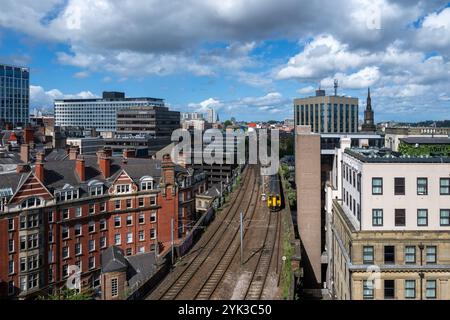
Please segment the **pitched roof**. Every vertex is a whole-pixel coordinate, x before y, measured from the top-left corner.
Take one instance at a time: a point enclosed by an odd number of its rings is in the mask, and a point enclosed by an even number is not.
[[[127,271],[127,276],[128,282],[130,287],[141,284],[155,273],[156,269],[156,258],[155,253],[152,252],[148,253],[137,254],[132,256],[127,256],[126,259],[129,263],[129,267]]]
[[[128,268],[128,263],[124,256],[123,250],[116,246],[111,246],[104,250],[101,255],[101,265],[102,273],[115,272],[120,271],[124,271]]]

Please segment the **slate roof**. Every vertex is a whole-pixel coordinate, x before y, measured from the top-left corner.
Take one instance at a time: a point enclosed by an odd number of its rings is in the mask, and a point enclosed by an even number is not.
[[[400,141],[402,141],[408,144],[450,144],[450,138],[446,137],[407,137],[405,138],[401,138]]]
[[[207,196],[215,198],[216,197],[220,196],[220,184],[214,184],[207,190],[201,195],[203,196]]]
[[[129,264],[129,267],[127,271],[127,279],[130,287],[132,287],[139,284],[146,280],[154,274],[156,270],[156,258],[155,253],[151,252],[149,253],[143,253],[125,257]]]
[[[123,250],[116,246],[111,246],[104,250],[101,255],[101,265],[102,273],[114,272],[123,271],[128,268],[128,263],[125,258]]]

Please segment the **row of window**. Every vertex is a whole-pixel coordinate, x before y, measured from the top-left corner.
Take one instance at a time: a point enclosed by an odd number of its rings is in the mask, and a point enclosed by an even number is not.
[[[372,226],[379,227],[383,226],[384,222],[384,214],[383,209],[372,209]],[[406,209],[395,209],[395,226],[402,227],[406,226]],[[417,226],[422,227],[428,226],[428,209],[417,209]],[[440,226],[447,227],[445,226],[450,226],[450,209],[440,209]]]
[[[115,234],[114,237],[114,244],[117,245],[121,245],[122,243],[121,234]],[[133,234],[132,232],[128,232],[126,236],[126,243],[129,244],[133,243]],[[138,233],[138,241],[145,241],[145,231],[143,230],[139,230]],[[157,237],[156,229],[152,228],[149,232],[150,239],[155,240]]]
[[[417,280],[404,280],[404,298],[409,299],[415,299],[417,290]],[[426,287],[425,297],[428,299],[437,299],[437,280],[426,280],[425,289]],[[384,280],[384,299],[395,299],[395,280]],[[375,288],[373,280],[363,281],[363,299],[374,299],[374,288]]]
[[[404,258],[405,264],[417,264],[416,258],[417,258],[416,252],[417,246],[405,246],[404,254]],[[424,246],[426,256],[425,261],[426,264],[437,264],[437,246]],[[374,246],[363,246],[363,264],[367,264],[374,265],[374,257],[375,255]],[[395,256],[396,256],[395,252],[396,246],[384,246],[384,264],[396,264]]]
[[[416,181],[416,189],[417,195],[428,195],[428,178],[423,177],[419,177]],[[394,180],[394,195],[405,195],[405,177],[395,177]],[[372,195],[383,195],[383,178],[379,177],[373,177],[372,180]],[[440,178],[440,195],[450,195],[450,178]]]

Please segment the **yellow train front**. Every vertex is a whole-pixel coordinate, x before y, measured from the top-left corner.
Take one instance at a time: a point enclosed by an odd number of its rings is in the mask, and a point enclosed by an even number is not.
[[[282,208],[283,201],[282,200],[282,195],[280,191],[280,181],[278,175],[273,175],[268,177],[268,186],[267,201],[267,205],[270,211],[275,212],[281,210]]]

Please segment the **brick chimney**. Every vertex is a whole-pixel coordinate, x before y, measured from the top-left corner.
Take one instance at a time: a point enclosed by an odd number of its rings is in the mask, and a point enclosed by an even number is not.
[[[25,145],[26,144],[32,144],[34,141],[34,130],[31,126],[27,126],[24,130],[23,136]]]
[[[134,149],[124,149],[123,152],[123,158],[128,159],[128,158],[132,158],[136,157],[136,150]]]
[[[70,146],[69,151],[69,160],[77,160],[77,158],[79,154],[79,147],[77,146]]]
[[[82,156],[78,156],[78,157],[76,160],[76,165],[75,167],[76,173],[78,176],[81,182],[83,182],[86,180],[85,177],[85,161],[83,157]]]
[[[40,152],[36,154],[35,173],[36,177],[43,183],[45,182],[45,171],[44,167],[45,159],[45,154]]]
[[[106,150],[102,150],[97,152],[97,155],[99,168],[103,175],[105,179],[110,177],[111,162],[111,158]]]
[[[29,156],[30,150],[30,146],[27,144],[22,144],[20,147],[20,158],[23,163],[28,164],[30,160]]]
[[[167,185],[169,184],[174,185],[175,183],[175,164],[173,163],[169,154],[165,154],[167,155],[164,155],[162,161],[163,179],[165,184]]]

